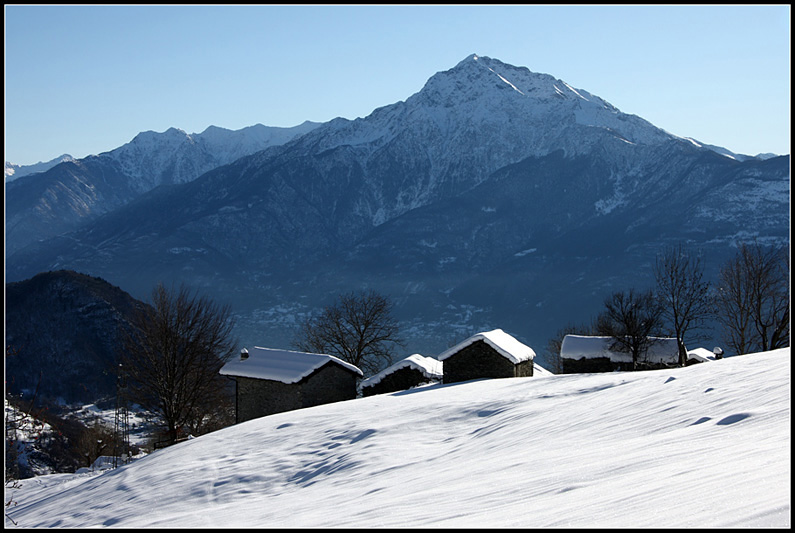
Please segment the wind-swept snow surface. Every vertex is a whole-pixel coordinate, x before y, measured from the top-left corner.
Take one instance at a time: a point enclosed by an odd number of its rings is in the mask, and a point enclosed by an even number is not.
[[[96,476],[44,476],[25,481],[12,497],[19,503],[8,512],[20,527],[547,527],[790,527],[790,348],[667,370],[486,380],[425,387],[274,415],[247,422],[159,451],[124,467]]]

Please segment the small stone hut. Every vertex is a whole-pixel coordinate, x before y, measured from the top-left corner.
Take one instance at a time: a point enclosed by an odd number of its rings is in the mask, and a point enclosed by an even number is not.
[[[591,373],[635,370],[631,353],[616,350],[613,337],[601,336],[566,335],[562,341],[560,355],[561,370],[562,374],[581,373]],[[641,356],[637,370],[644,370],[675,367],[679,365],[679,347],[676,338],[670,338],[652,337],[646,353]]]
[[[361,382],[360,387],[363,396],[368,396],[406,390],[424,383],[441,382],[443,377],[443,366],[441,362],[435,359],[417,354],[413,354],[371,377]]]
[[[470,337],[439,355],[438,360],[443,362],[444,378],[443,383],[451,383],[483,378],[528,377],[533,376],[535,352],[529,347],[520,342],[500,329],[496,329],[491,331],[479,333]]]
[[[333,356],[284,350],[255,347],[249,352],[244,348],[240,358],[226,363],[219,372],[234,379],[236,383],[236,423],[276,413],[357,398],[357,381],[364,375],[360,369]]]
[[[687,366],[694,364],[719,360],[722,358],[724,351],[719,347],[715,347],[712,352],[705,348],[699,347],[687,352],[688,359],[687,360]]]

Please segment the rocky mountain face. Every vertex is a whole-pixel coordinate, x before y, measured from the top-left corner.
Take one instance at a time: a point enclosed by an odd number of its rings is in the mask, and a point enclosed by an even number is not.
[[[92,403],[103,397],[115,397],[116,391],[115,361],[121,342],[121,329],[127,326],[133,313],[143,305],[121,289],[98,278],[70,271],[43,272],[27,280],[6,284],[6,345],[5,370],[7,392],[29,398],[36,394],[38,406],[42,400]]]
[[[313,129],[318,123],[307,122],[292,128],[280,128],[258,125],[234,131],[212,126],[199,134],[188,134],[174,127],[162,133],[149,131],[138,134],[131,142],[111,151],[81,159],[67,159],[40,173],[25,176],[6,184],[6,251],[12,253],[31,243],[73,230],[103,214],[110,212],[158,186],[185,183],[218,166],[229,163],[243,156],[274,146],[278,146]]]
[[[298,319],[332,302],[337,294],[364,287],[378,290],[395,300],[410,352],[434,356],[455,342],[478,331],[501,327],[540,352],[553,332],[569,323],[590,321],[610,291],[652,285],[654,258],[666,244],[682,243],[704,253],[713,275],[738,240],[753,238],[772,243],[789,243],[789,156],[766,159],[730,157],[664,131],[635,116],[626,115],[602,99],[554,78],[484,57],[470,56],[453,68],[432,76],[418,94],[355,120],[334,119],[283,145],[234,160],[186,183],[154,189],[70,233],[18,250],[7,258],[8,279],[21,279],[58,265],[98,275],[142,297],[159,281],[192,284],[232,307],[238,315],[239,335],[244,344],[288,347]]]

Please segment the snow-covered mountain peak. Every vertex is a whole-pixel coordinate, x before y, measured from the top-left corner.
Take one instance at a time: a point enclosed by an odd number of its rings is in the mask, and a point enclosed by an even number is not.
[[[454,68],[463,68],[471,64],[474,62],[478,61],[480,58],[478,54],[473,53],[468,56],[459,62]]]
[[[487,56],[472,54],[451,69],[440,74],[446,73],[456,77],[465,77],[470,83],[477,79],[484,81],[491,86],[492,82],[499,84],[501,82],[523,94],[545,87],[550,95],[554,92],[550,87],[554,81],[561,82],[546,74],[536,73],[525,67],[517,67]]]
[[[501,139],[498,144],[510,159],[543,155],[562,149],[568,154],[583,153],[606,136],[631,144],[652,145],[669,141],[675,137],[637,117],[625,114],[601,98],[547,74],[535,73],[524,67],[516,67],[486,56],[471,54],[451,69],[435,73],[419,91],[404,101],[378,108],[365,118],[352,121],[341,120],[328,123],[328,128],[317,131],[315,149],[323,150],[343,145],[368,146],[371,151],[390,142],[398,135],[413,135],[419,145],[425,146],[433,160],[435,151],[441,157],[477,149],[478,137],[486,135]],[[485,156],[494,159],[494,169],[505,159],[498,154]],[[444,144],[435,145],[429,136],[444,140]]]
[[[488,69],[496,65],[506,65],[497,59],[473,53],[468,56],[458,63],[452,70],[456,70],[473,66],[477,68],[484,68]]]
[[[184,136],[188,134],[183,130],[179,128],[173,127],[171,127],[166,130],[166,134],[179,137],[180,136]]]
[[[128,146],[133,146],[145,149],[149,149],[167,144],[172,147],[177,144],[190,140],[190,136],[185,132],[175,127],[171,127],[161,133],[150,130],[138,133],[129,143],[111,151],[114,152]]]

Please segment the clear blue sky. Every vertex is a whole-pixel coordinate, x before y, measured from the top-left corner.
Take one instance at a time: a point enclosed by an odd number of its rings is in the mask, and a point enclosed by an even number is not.
[[[259,123],[271,126],[294,126],[306,120],[323,122],[339,116],[351,119],[366,116],[376,108],[406,99],[421,89],[428,78],[475,53],[551,75],[601,97],[626,113],[637,115],[674,134],[691,137],[741,153],[790,153],[790,6],[222,6],[5,6],[5,159],[17,164],[30,164],[68,153],[78,158],[110,150],[130,141],[138,132],[176,127],[195,134],[213,125],[234,130]]]

